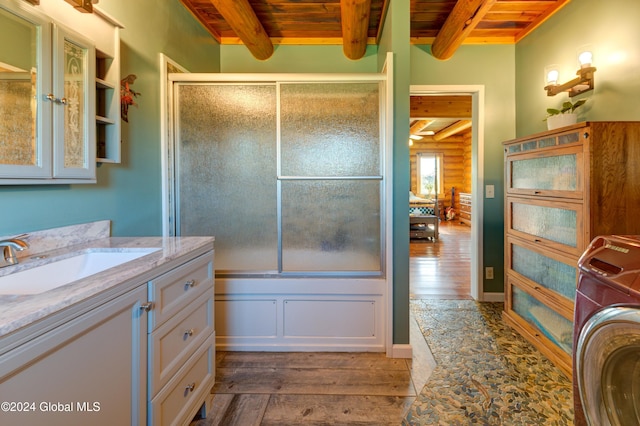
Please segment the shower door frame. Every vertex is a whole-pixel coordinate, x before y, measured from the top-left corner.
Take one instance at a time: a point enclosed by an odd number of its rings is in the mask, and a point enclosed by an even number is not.
[[[392,357],[392,266],[393,262],[392,239],[392,166],[393,133],[392,94],[387,74],[219,74],[169,74],[169,134],[167,147],[163,150],[169,170],[166,176],[175,176],[175,145],[172,119],[175,108],[172,100],[174,83],[245,83],[249,84],[308,83],[380,83],[380,146],[381,198],[380,207],[381,273],[368,276],[362,274],[351,277],[347,274],[340,276],[257,277],[253,276],[219,276],[215,279],[217,348],[224,350],[301,351],[385,351]],[[177,195],[171,191],[176,187],[175,182],[167,182],[167,224],[163,227],[168,235],[177,235]],[[318,319],[318,315],[327,312],[327,319],[334,316],[342,321],[327,322]],[[292,336],[285,329],[298,328]],[[262,322],[272,325],[262,327]]]

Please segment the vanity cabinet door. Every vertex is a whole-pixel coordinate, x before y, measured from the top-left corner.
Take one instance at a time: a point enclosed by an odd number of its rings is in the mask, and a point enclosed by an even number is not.
[[[30,179],[35,178],[50,178],[52,174],[52,136],[50,131],[52,120],[51,102],[47,101],[46,95],[51,93],[51,29],[52,25],[47,17],[36,12],[26,3],[9,2],[0,4],[0,179],[5,178]]]
[[[0,393],[2,400],[9,403],[0,412],[0,425],[106,425],[146,425],[146,381],[147,377],[146,362],[147,350],[146,339],[147,319],[148,315],[142,307],[147,300],[147,285],[142,285],[108,302],[98,305],[91,310],[30,341],[0,356]]]
[[[95,177],[96,154],[95,133],[95,49],[92,42],[82,36],[56,24],[54,28],[53,45],[53,80],[54,84],[53,97],[50,101],[53,105],[54,165],[53,178],[84,178],[91,179]]]

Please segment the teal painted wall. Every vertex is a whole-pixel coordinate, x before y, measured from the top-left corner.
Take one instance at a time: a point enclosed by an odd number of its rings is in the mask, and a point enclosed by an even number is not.
[[[368,46],[363,58],[355,61],[347,58],[344,54],[341,45],[320,45],[306,46],[278,45],[274,46],[274,54],[269,59],[262,61],[255,59],[244,45],[221,45],[220,51],[221,72],[228,73],[330,73],[357,73],[364,72],[368,73],[377,72],[377,46]]]
[[[495,199],[484,199],[483,224],[483,266],[493,266],[495,279],[483,281],[484,292],[502,292],[504,288],[504,221],[503,190],[504,182],[502,142],[515,136],[515,45],[461,46],[448,61],[440,61],[432,56],[428,45],[411,46],[411,71],[410,80],[412,85],[483,85],[485,90],[484,151],[484,167],[480,174],[484,176],[484,185],[495,185]]]
[[[0,223],[0,236],[111,218],[113,235],[161,235],[160,103],[159,92],[160,84],[159,53],[164,53],[192,71],[219,71],[219,46],[202,27],[178,1],[162,2],[151,0],[110,0],[99,3],[100,8],[123,24],[125,28],[121,33],[121,75],[137,74],[133,88],[143,95],[137,99],[139,106],[129,109],[129,124],[122,123],[122,164],[106,164],[99,167],[97,173],[98,185],[86,185],[0,186],[0,198],[3,211]],[[69,7],[69,14],[78,13],[62,1],[60,7]]]
[[[409,334],[409,236],[407,231],[409,227],[409,218],[407,213],[408,193],[410,185],[409,148],[407,143],[409,135],[409,76],[410,66],[409,43],[409,1],[395,1],[390,3],[379,46],[378,67],[381,71],[386,60],[387,52],[393,52],[393,123],[393,240],[392,244],[393,256],[393,344],[406,344],[410,343]]]
[[[560,83],[574,79],[578,68],[577,53],[580,46],[591,45],[594,53],[595,79],[595,89],[570,100],[587,99],[587,103],[577,111],[579,121],[640,120],[640,49],[637,44],[640,39],[640,3],[636,0],[618,0],[611,2],[596,0],[573,0],[535,31],[519,42],[516,48],[516,111],[517,135],[522,136],[546,130],[546,124],[543,120],[549,107],[556,108],[569,98],[567,94],[560,94],[549,98],[544,90],[544,70],[547,65],[560,64]]]

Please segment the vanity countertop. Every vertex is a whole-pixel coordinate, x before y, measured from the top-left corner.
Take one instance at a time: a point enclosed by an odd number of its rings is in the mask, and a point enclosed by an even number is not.
[[[49,251],[21,259],[19,264],[0,269],[0,276],[70,257],[94,249],[108,249],[112,250],[125,249],[158,248],[158,250],[123,264],[62,286],[39,294],[29,295],[0,295],[0,338],[27,326],[37,323],[51,317],[102,293],[114,297],[148,281],[157,271],[178,265],[184,257],[190,254],[203,254],[213,249],[214,237],[104,237],[55,248]]]

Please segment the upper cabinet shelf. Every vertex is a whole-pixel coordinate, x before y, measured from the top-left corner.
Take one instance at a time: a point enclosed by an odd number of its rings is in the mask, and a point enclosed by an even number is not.
[[[22,1],[6,0],[0,4],[0,41],[8,41],[0,44],[0,148],[0,184],[39,184],[96,183],[96,162],[120,162],[120,141],[119,92],[120,76],[119,31],[122,26],[98,9],[92,14],[82,14],[74,11],[70,6],[49,0],[43,0],[35,6]]]

